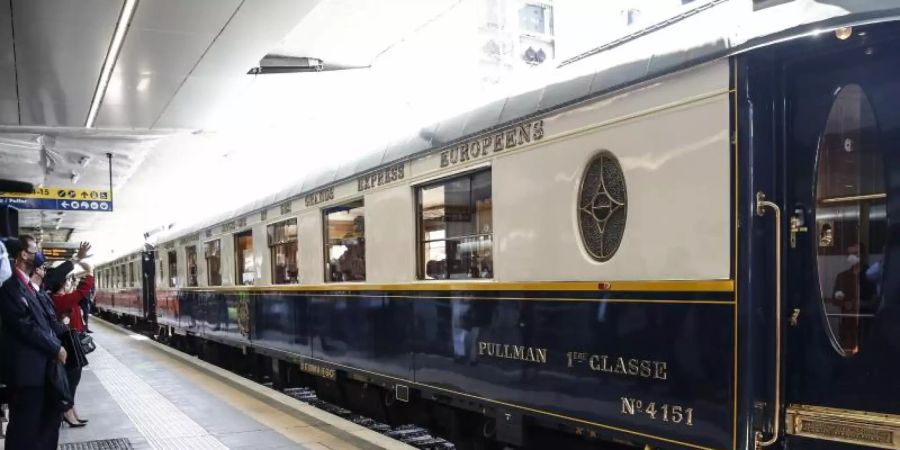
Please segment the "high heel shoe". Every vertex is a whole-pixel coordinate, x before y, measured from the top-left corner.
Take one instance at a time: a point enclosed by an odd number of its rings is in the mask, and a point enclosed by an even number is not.
[[[69,421],[67,417],[63,417],[63,421],[71,428],[75,428],[82,427],[86,426],[86,423],[82,422],[80,422],[74,423]]]
[[[76,419],[79,423],[86,424],[90,421],[87,419],[76,418]]]

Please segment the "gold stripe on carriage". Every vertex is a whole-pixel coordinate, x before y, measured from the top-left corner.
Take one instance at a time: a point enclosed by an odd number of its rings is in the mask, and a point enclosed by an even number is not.
[[[663,280],[641,281],[625,280],[621,281],[573,281],[551,282],[511,282],[467,281],[453,282],[433,281],[387,284],[363,283],[335,283],[304,285],[300,284],[288,285],[202,287],[182,287],[178,289],[189,291],[521,291],[620,292],[733,292],[735,288],[735,280]]]

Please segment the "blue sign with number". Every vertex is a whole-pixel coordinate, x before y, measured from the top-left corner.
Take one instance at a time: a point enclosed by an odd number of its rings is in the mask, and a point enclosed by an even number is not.
[[[32,198],[5,197],[0,197],[0,205],[4,205],[22,209],[56,210],[71,211],[102,212],[113,212],[113,205],[111,201],[93,200],[54,199]]]

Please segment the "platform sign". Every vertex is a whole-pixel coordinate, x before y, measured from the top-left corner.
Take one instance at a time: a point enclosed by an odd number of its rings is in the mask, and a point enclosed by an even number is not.
[[[45,257],[49,261],[64,261],[70,259],[76,255],[78,248],[68,248],[52,246],[42,246],[41,251]]]
[[[12,206],[21,209],[34,209],[95,212],[113,212],[113,204],[109,190],[95,189],[85,189],[44,187],[35,189],[34,193],[12,193],[0,192],[0,205]]]

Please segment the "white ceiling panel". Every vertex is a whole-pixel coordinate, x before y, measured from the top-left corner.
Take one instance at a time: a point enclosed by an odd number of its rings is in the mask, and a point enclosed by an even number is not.
[[[241,94],[253,83],[253,77],[248,75],[234,77],[208,77],[192,76],[179,90],[176,98],[168,105],[162,118],[156,125],[156,129],[188,128],[203,129],[209,121],[214,119],[215,113],[220,112],[217,107],[228,99]]]
[[[240,4],[240,1],[192,1],[151,0],[139,3],[96,122],[97,127],[146,129],[151,127],[220,32],[226,26]]]
[[[113,75],[95,125],[104,128],[150,128],[152,124],[159,116],[214,38],[214,34],[183,33],[166,32],[147,29],[131,29]]]
[[[241,3],[241,0],[141,0],[137,11],[132,21],[132,27],[162,31],[194,33],[210,33],[217,34],[223,27]]]
[[[153,128],[201,128],[207,124],[211,114],[231,92],[211,89],[211,86],[229,87],[242,84],[248,70],[256,66],[261,58],[265,55],[318,4],[320,0],[245,0],[229,23],[203,57],[157,122],[153,124]]]
[[[139,73],[132,73],[124,74],[117,71],[112,77],[95,125],[102,128],[111,128],[130,129],[149,128],[149,124],[154,122],[183,81],[172,77],[153,77],[143,76]],[[139,85],[143,88],[138,90]]]
[[[116,23],[123,4],[123,0],[82,0],[76,1],[38,0],[13,0],[12,5],[18,85],[21,125],[52,126],[83,126]]]

